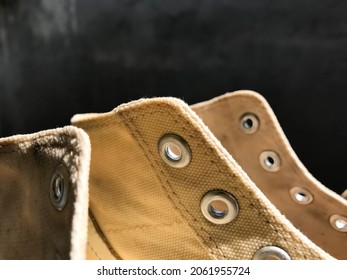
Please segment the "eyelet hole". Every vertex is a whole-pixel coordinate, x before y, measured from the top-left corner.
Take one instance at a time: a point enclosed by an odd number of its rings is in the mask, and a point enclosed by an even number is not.
[[[332,227],[338,231],[343,232],[347,232],[347,217],[337,214],[335,214],[330,217],[330,222],[332,226]]]
[[[347,229],[347,221],[346,221],[342,219],[337,219],[335,222],[335,226],[339,229],[341,230],[346,229]]]
[[[261,248],[254,254],[253,259],[254,260],[289,260],[291,259],[287,252],[286,252],[282,249],[276,246],[266,246]]]
[[[304,202],[307,201],[307,197],[305,193],[299,192],[298,191],[295,195],[296,200],[300,202]]]
[[[246,113],[240,118],[239,127],[242,132],[246,134],[252,134],[256,132],[258,130],[259,126],[259,120],[257,116],[251,113]]]
[[[264,163],[267,167],[271,168],[275,163],[275,160],[270,156],[269,156],[264,159]]]
[[[164,162],[173,167],[177,168],[181,168],[185,167],[190,163],[191,159],[191,151],[186,141],[181,137],[175,134],[166,134],[159,140],[158,147],[159,153]]]
[[[228,206],[224,201],[220,200],[213,200],[209,205],[209,212],[213,217],[218,219],[223,218],[227,215],[228,211]]]
[[[52,177],[50,185],[50,195],[51,201],[55,208],[60,211],[64,208],[67,202],[69,194],[69,177],[68,172],[65,166],[61,164],[57,168],[55,172]]]
[[[53,200],[58,203],[62,200],[63,195],[65,187],[65,183],[64,179],[61,174],[55,174],[52,185],[53,189]]]
[[[293,200],[298,203],[304,205],[310,204],[313,200],[313,197],[311,193],[307,190],[303,188],[299,187],[294,187],[290,189],[290,194]]]
[[[200,204],[202,213],[206,219],[213,223],[218,224],[226,224],[230,222],[235,219],[238,213],[239,209],[238,203],[234,197],[230,194],[226,192],[222,191],[210,191],[204,195],[202,199]]]
[[[182,153],[179,147],[173,143],[169,143],[165,145],[165,152],[167,157],[171,160],[175,161],[179,161],[181,159]]]
[[[279,155],[276,152],[272,151],[265,151],[260,154],[259,159],[261,166],[266,170],[270,172],[274,172],[279,170],[281,164]]]

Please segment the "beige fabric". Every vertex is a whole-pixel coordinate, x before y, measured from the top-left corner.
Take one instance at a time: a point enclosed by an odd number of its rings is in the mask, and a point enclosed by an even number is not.
[[[85,132],[74,127],[66,127],[27,135],[19,135],[0,139],[0,240],[0,259],[81,259],[85,258],[87,235],[88,201],[88,184],[90,153],[90,146],[89,139]],[[61,163],[68,169],[70,190],[67,205],[60,211],[55,208],[50,199],[51,180],[57,168]]]
[[[107,247],[115,258],[130,259],[251,259],[258,249],[271,245],[277,246],[285,250],[292,259],[327,259],[332,258],[296,229],[273,205],[250,179],[191,108],[182,101],[174,98],[157,98],[148,100],[144,99],[122,105],[111,112],[102,114],[77,115],[72,119],[72,123],[86,130],[92,142],[92,154],[90,184],[90,209],[97,231],[90,227],[93,232],[90,236],[95,239],[95,232],[105,244],[100,249],[93,245],[94,257],[107,256],[104,251]],[[202,196],[210,190],[223,190],[229,192],[237,199],[240,209],[238,216],[230,224],[216,225],[206,220],[199,209]],[[158,151],[158,140],[167,133],[174,133],[184,138],[190,147],[192,159],[189,165],[183,168],[174,168],[163,161]]]
[[[347,190],[346,190],[340,195],[345,199],[347,199]]]
[[[103,260],[107,259],[109,260],[116,259],[120,259],[120,257],[114,252],[111,250],[113,249],[108,246],[108,242],[104,239],[102,234],[99,230],[94,224],[92,218],[89,218],[88,225],[88,233],[87,254],[87,259],[92,260]]]
[[[222,144],[231,154],[261,190],[289,220],[319,246],[338,259],[347,259],[347,233],[337,230],[331,226],[329,220],[332,215],[337,214],[347,217],[347,201],[320,184],[306,169],[299,160],[290,146],[271,108],[263,97],[253,91],[239,91],[227,94],[209,101],[197,104],[192,107],[212,131],[217,138],[221,140]],[[259,155],[266,150],[274,151],[280,156],[281,166],[277,172],[267,172],[259,163]],[[240,120],[245,113],[253,113],[259,118],[259,129],[253,134],[245,134],[240,128]],[[313,197],[312,203],[305,205],[300,204],[291,197],[290,190],[295,187],[299,187],[309,191]],[[319,154],[316,159],[319,160]]]
[[[171,259],[175,258],[182,259],[192,259],[209,258],[208,254],[203,249],[198,239],[191,233],[178,213],[173,208],[166,195],[161,189],[161,183],[151,167],[143,150],[139,148],[138,144],[133,138],[122,121],[113,117],[113,113],[105,115],[106,120],[96,121],[93,131],[84,126],[93,142],[92,155],[90,185],[90,211],[94,216],[103,235],[102,239],[109,243],[118,256],[124,259]],[[94,252],[99,256],[104,254],[94,247]],[[158,240],[165,240],[166,244],[164,247]]]

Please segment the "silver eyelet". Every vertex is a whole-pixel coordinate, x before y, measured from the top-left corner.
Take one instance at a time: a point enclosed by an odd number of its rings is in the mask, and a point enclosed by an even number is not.
[[[294,187],[290,189],[290,194],[293,200],[298,203],[304,205],[310,204],[313,200],[313,197],[311,193],[307,190],[303,188],[299,187]]]
[[[211,191],[205,194],[202,199],[200,204],[202,213],[206,219],[213,223],[218,224],[226,224],[230,222],[235,219],[237,215],[239,210],[239,206],[235,198],[230,194],[226,192],[222,191],[214,190],[216,191]]]
[[[259,120],[257,116],[251,113],[247,113],[242,116],[241,117],[239,123],[239,127],[242,132],[246,134],[252,134],[256,132],[258,130],[259,126]]]
[[[291,259],[287,252],[280,248],[275,246],[267,246],[260,248],[254,255],[252,259],[255,260],[291,260]]]
[[[168,164],[173,167],[177,168],[181,168],[185,167],[190,163],[191,159],[191,151],[186,141],[181,137],[175,134],[165,134],[160,140],[158,146],[159,152],[163,160]]]
[[[335,230],[342,232],[347,232],[347,217],[337,214],[335,214],[330,217],[330,223]]]
[[[69,194],[69,178],[68,171],[64,164],[60,164],[57,168],[55,172],[52,177],[50,187],[50,198],[52,203],[57,210],[62,211],[65,206],[67,202]]]
[[[263,152],[262,152],[259,157],[259,161],[262,167],[267,171],[271,172],[275,172],[279,170],[281,165],[280,157],[279,156],[276,152],[268,150]]]

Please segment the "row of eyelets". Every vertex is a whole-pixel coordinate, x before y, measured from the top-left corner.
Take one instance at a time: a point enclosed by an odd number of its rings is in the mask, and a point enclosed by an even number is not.
[[[270,150],[264,150],[259,156],[259,162],[263,169],[269,172],[276,172],[280,169],[281,165],[281,159],[278,153],[274,151]],[[260,122],[258,117],[252,113],[247,113],[240,117],[240,122],[239,127],[244,133],[249,134],[256,132],[260,126]],[[310,192],[302,188],[295,187],[290,190],[290,194],[294,201],[298,203],[303,205],[311,203],[313,201],[313,197]]]
[[[281,160],[279,155],[275,151],[267,150],[261,153],[259,157],[259,161],[261,166],[267,171],[271,172],[275,172],[279,170],[281,166]],[[259,119],[255,114],[251,113],[246,113],[240,117],[239,127],[242,132],[246,134],[252,134],[256,132],[260,127],[260,123]],[[299,187],[294,187],[290,189],[290,194],[293,200],[299,204],[303,205],[307,205],[313,202],[313,195],[307,190],[303,188]],[[331,226],[336,230],[343,232],[347,232],[347,217],[336,214],[331,216],[330,221]],[[341,195],[347,200],[347,190]]]
[[[206,219],[216,224],[226,224],[233,220],[237,216],[239,208],[236,199],[229,193],[222,191],[211,191],[204,195],[200,202],[202,213]],[[179,168],[187,167],[191,160],[191,151],[189,146],[185,139],[178,135],[174,134],[166,134],[159,139],[158,147],[159,153],[163,161],[172,167]]]
[[[290,259],[289,255],[282,249],[275,246],[267,246],[261,248],[257,251],[253,257],[254,260],[285,260]],[[269,150],[264,150],[259,156],[259,162],[261,167],[265,170],[269,172],[275,172],[279,170],[281,166],[281,160],[279,155],[275,151]],[[239,129],[245,134],[253,134],[257,132],[260,127],[260,123],[259,119],[255,114],[251,113],[247,113],[242,115],[239,122]]]
[[[233,221],[237,216],[239,212],[239,205],[234,196],[227,192],[222,190],[213,190],[206,193],[202,198],[200,202],[200,206],[202,214],[209,222],[220,225],[227,224]],[[187,142],[181,137],[175,134],[166,134],[159,139],[158,147],[159,153],[163,161],[170,166],[176,168],[183,168],[189,165],[191,161],[191,151]],[[256,260],[261,259],[290,259],[289,255],[286,252],[279,248],[274,246],[261,247],[252,258]],[[243,117],[243,126],[244,130],[253,131],[247,134],[253,133],[258,129],[259,121],[255,115],[248,115]],[[271,164],[276,166],[277,162],[275,163],[269,158],[270,156],[277,159],[273,154],[267,154],[267,158],[264,158],[264,164],[271,169]],[[270,163],[269,165],[266,160]]]
[[[267,171],[271,172],[275,172],[279,170],[281,165],[280,157],[279,156],[275,151],[267,150],[262,152],[259,156],[259,161],[261,166]],[[242,115],[239,122],[239,127],[242,132],[246,134],[253,134],[258,131],[260,127],[260,123],[259,119],[255,114],[251,113],[247,113],[243,115]]]
[[[200,202],[201,211],[204,217],[209,221],[215,224],[227,224],[234,220],[237,216],[239,211],[239,206],[237,200],[230,194],[224,191],[219,190],[215,190],[207,193],[203,196]],[[166,134],[160,140],[158,146],[159,152],[164,162],[173,167],[178,168],[186,167],[191,162],[191,151],[186,141],[180,136],[173,134]],[[258,260],[263,259],[275,259],[279,260],[286,259],[290,259],[289,255],[283,250],[274,246],[267,246],[258,250],[252,259]],[[279,168],[279,158],[275,152],[267,151],[262,154],[261,161],[267,169],[273,171]],[[248,134],[254,133],[259,128],[259,122],[257,117],[248,115],[243,117],[243,129],[249,131]]]

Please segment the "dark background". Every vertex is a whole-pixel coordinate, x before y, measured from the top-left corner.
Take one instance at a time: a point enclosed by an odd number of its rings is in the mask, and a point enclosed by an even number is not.
[[[347,180],[346,159],[347,128],[345,124],[347,115],[347,99],[345,93],[347,86],[347,1],[294,0],[250,0],[236,1],[178,0],[172,1],[156,0],[129,1],[123,0],[0,0],[0,137],[21,133],[28,133],[69,124],[72,116],[76,113],[109,111],[121,103],[144,97],[161,96],[173,96],[181,98],[190,104],[209,99],[227,92],[242,89],[250,89],[260,92],[270,103],[295,151],[312,174],[324,184],[339,193],[345,189]]]

